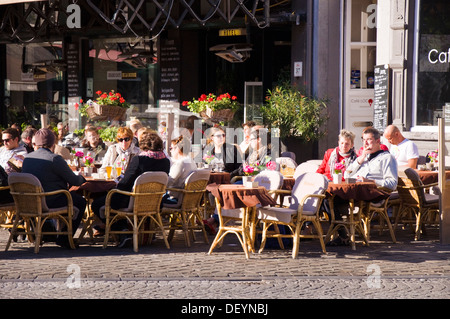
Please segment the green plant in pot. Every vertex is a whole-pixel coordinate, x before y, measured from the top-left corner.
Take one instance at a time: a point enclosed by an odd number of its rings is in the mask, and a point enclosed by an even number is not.
[[[113,143],[117,140],[116,139],[118,128],[117,126],[110,126],[103,128],[99,129],[99,135],[101,139],[105,142]]]
[[[285,83],[275,87],[273,90],[268,90],[265,103],[261,108],[264,124],[269,128],[279,128],[281,141],[285,144],[288,139],[293,140],[305,142],[313,142],[318,140],[326,134],[324,123],[328,120],[327,107],[328,100],[307,96],[294,86],[289,83]],[[292,148],[288,150],[296,152]]]

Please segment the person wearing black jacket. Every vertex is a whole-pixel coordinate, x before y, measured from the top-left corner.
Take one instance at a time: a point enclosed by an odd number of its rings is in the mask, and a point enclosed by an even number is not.
[[[212,155],[217,160],[221,160],[224,164],[224,171],[230,173],[231,178],[240,175],[240,167],[242,163],[241,153],[236,145],[227,143],[225,141],[225,130],[219,127],[215,127],[210,129],[210,142],[205,148],[204,155]]]
[[[137,156],[132,157],[123,177],[119,182],[116,189],[131,192],[135,181],[142,173],[149,171],[162,171],[169,174],[170,168],[170,160],[168,159],[163,151],[163,142],[156,132],[145,132],[141,135],[139,143],[141,151],[141,153]],[[116,209],[124,208],[128,207],[130,197],[122,194],[114,194],[111,199],[111,208]],[[95,199],[91,206],[93,212],[97,216],[105,223],[105,219],[100,217],[100,208],[105,205],[106,196]],[[118,222],[114,223],[112,228],[115,230],[121,230],[127,228],[126,220],[119,220]],[[129,237],[124,237],[119,244],[121,248]]]

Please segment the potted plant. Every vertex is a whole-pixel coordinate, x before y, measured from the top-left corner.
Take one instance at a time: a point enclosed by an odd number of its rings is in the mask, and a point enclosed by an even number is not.
[[[105,142],[108,146],[112,144],[116,141],[116,139],[118,128],[117,126],[107,126],[109,127],[102,128],[98,130],[100,138]]]
[[[212,93],[207,94],[209,95],[203,94],[197,99],[193,99],[192,101],[185,101],[181,104],[188,108],[192,112],[199,114],[202,118],[206,120],[210,120],[215,123],[222,122],[226,122],[231,120],[236,112],[240,106],[236,96],[232,96],[228,93],[225,93],[218,96]]]
[[[95,92],[98,96],[95,101],[89,100],[85,103],[82,99],[80,100],[81,108],[79,103],[76,103],[75,106],[83,116],[87,116],[91,119],[95,121],[108,120],[121,120],[126,113],[126,109],[130,107],[130,105],[123,97],[120,93],[119,93],[112,90],[108,93],[100,91]]]
[[[281,151],[294,151],[299,149],[298,144],[300,141],[312,144],[325,135],[326,131],[324,125],[329,117],[326,112],[328,100],[324,99],[320,99],[313,97],[307,96],[290,83],[286,82],[277,86],[272,90],[268,90],[265,103],[261,108],[264,123],[269,129],[277,127],[280,131],[280,137],[282,144]],[[297,162],[301,161],[303,156],[312,158],[316,155],[307,155],[303,148],[298,154]]]

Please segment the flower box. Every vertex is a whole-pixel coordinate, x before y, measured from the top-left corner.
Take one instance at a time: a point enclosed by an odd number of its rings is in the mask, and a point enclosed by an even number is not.
[[[213,121],[221,122],[222,121],[229,121],[233,119],[235,111],[231,109],[227,109],[213,110],[208,106],[207,106],[205,114]]]
[[[101,105],[95,102],[85,110],[87,112],[89,117],[93,120],[99,121],[102,120],[121,120],[125,114],[126,112],[126,108],[120,106],[110,105]]]

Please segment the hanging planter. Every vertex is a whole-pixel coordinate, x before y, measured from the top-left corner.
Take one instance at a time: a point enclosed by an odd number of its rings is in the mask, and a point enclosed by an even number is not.
[[[92,120],[97,121],[111,120],[109,121],[120,120],[124,120],[127,108],[130,106],[121,95],[120,93],[115,93],[112,91],[107,94],[100,91],[95,92],[100,96],[95,101],[89,100],[80,108],[80,114],[87,116]],[[78,109],[78,103],[74,106]],[[83,100],[80,100],[80,103],[83,103]]]
[[[193,101],[184,101],[182,105],[187,107],[191,112],[198,113],[206,122],[210,121],[216,123],[223,122],[227,122],[233,119],[234,115],[236,111],[241,105],[237,102],[237,96],[232,96],[228,93],[222,94],[218,96],[211,93],[207,95],[203,94],[197,99],[193,99]]]

